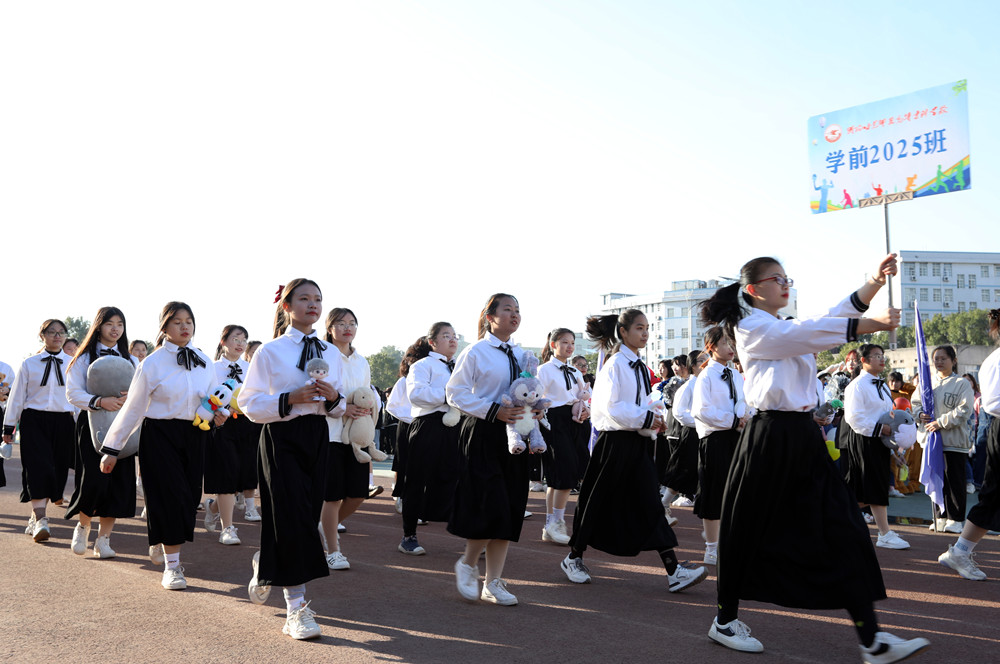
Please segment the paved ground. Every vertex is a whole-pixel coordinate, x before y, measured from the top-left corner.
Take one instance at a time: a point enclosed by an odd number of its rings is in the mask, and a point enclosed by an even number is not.
[[[714,577],[682,594],[667,594],[663,571],[654,553],[627,560],[592,552],[587,557],[595,582],[584,586],[569,584],[558,567],[566,549],[539,541],[541,518],[527,520],[521,542],[512,546],[505,576],[522,603],[515,608],[463,602],[455,591],[452,567],[463,546],[438,523],[420,528],[419,537],[430,555],[414,558],[396,552],[402,524],[386,494],[368,502],[351,520],[341,542],[353,568],[311,583],[307,589],[324,632],[321,640],[297,643],[282,635],[283,604],[277,592],[265,606],[253,606],[246,597],[250,558],[259,540],[259,527],[239,521],[243,546],[224,547],[202,528],[181,553],[190,587],[182,592],[167,592],[159,586],[161,570],[149,564],[143,520],[122,520],[111,539],[119,557],[103,561],[70,553],[71,523],[54,517],[52,540],[38,545],[23,533],[28,510],[18,502],[20,467],[16,458],[6,463],[7,488],[0,489],[0,580],[4,609],[0,617],[0,661],[162,662],[183,660],[197,662],[549,662],[794,662],[860,662],[853,629],[843,614],[824,612],[800,612],[747,602],[741,615],[766,646],[763,656],[734,653],[710,642],[705,635],[714,614]],[[996,662],[1000,639],[996,625],[1000,601],[1000,544],[994,536],[980,544],[979,562],[991,580],[980,583],[966,581],[936,563],[936,557],[955,536],[929,533],[925,527],[896,527],[914,546],[908,551],[878,551],[890,597],[876,607],[884,627],[902,636],[927,635],[934,646],[916,662]],[[700,524],[687,509],[676,509],[682,558],[701,558]],[[528,509],[544,513],[542,494],[532,493]],[[925,497],[901,499],[916,510]]]

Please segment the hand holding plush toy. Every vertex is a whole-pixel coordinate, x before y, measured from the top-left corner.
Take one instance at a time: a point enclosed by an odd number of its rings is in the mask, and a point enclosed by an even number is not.
[[[916,441],[916,426],[912,416],[905,410],[892,410],[880,417],[877,423],[881,425],[888,425],[892,430],[891,435],[880,435],[881,439],[884,445],[892,450],[900,449],[905,450],[911,448]]]
[[[306,371],[310,378],[306,384],[312,385],[319,381],[325,381],[329,374],[329,365],[323,358],[313,358],[308,361],[306,365]],[[313,397],[312,401],[318,401],[322,402],[326,400],[323,396],[320,395]]]
[[[519,454],[530,448],[530,453],[541,453],[546,451],[547,447],[542,436],[538,421],[534,419],[532,410],[543,410],[549,407],[552,401],[543,398],[542,385],[535,375],[538,364],[538,359],[529,353],[526,369],[501,398],[501,406],[522,409],[522,418],[506,426],[510,454]]]
[[[592,397],[592,391],[589,385],[585,382],[581,382],[578,386],[577,391],[577,399],[572,406],[572,419],[576,422],[581,423],[590,418],[590,413],[589,402]]]
[[[356,459],[361,463],[367,463],[371,461],[384,461],[388,456],[376,448],[374,442],[375,431],[378,415],[378,410],[374,395],[371,388],[361,387],[352,392],[347,398],[347,403],[370,411],[370,415],[355,418],[343,417],[342,442],[352,446]]]
[[[228,418],[230,413],[226,406],[232,401],[232,394],[236,387],[235,380],[227,379],[213,389],[211,394],[203,397],[198,407],[192,424],[206,431],[210,429],[210,425],[216,414],[221,413]]]

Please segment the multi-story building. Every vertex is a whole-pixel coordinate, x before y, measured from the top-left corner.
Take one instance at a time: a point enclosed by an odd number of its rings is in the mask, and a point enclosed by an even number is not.
[[[926,320],[937,314],[945,315],[973,310],[995,308],[1000,301],[1000,253],[912,251],[900,251],[899,289],[902,312],[902,325],[911,327],[914,323],[914,301],[918,301],[922,318]]]
[[[716,290],[734,282],[715,280],[672,281],[671,290],[641,295],[618,293],[602,294],[601,313],[618,315],[626,309],[638,309],[645,314],[650,324],[650,334],[646,349],[639,354],[648,365],[661,359],[687,353],[693,349],[702,347],[705,328],[698,320],[698,303],[710,297]],[[797,293],[792,289],[788,305],[780,313],[786,316],[797,316]]]

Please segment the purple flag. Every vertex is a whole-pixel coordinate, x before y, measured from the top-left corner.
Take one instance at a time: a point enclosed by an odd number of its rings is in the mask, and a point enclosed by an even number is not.
[[[591,425],[591,434],[588,445],[589,450],[592,455],[593,449],[596,444],[598,436],[598,431]],[[595,374],[599,373],[605,361],[605,351],[602,346],[599,351],[597,367]]]
[[[925,492],[942,512],[944,508],[944,499],[943,482],[944,462],[942,440],[940,432],[936,431],[928,434],[924,441],[921,470],[919,480],[925,487]],[[922,412],[934,419],[934,402],[930,368],[925,339],[918,307],[915,300],[915,335],[916,339],[920,395]]]

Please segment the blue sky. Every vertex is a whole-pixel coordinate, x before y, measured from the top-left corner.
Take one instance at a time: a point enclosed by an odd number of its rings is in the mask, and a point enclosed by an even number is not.
[[[20,312],[0,330],[0,357],[13,364],[33,349],[39,322],[48,316],[91,315],[104,303],[124,308],[132,337],[152,337],[162,303],[175,298],[190,302],[200,322],[196,344],[211,349],[223,324],[241,322],[257,338],[269,338],[274,288],[297,275],[319,280],[329,306],[349,306],[361,320],[357,346],[368,354],[389,343],[404,348],[436,320],[448,320],[469,337],[483,302],[495,290],[518,295],[524,320],[517,340],[536,347],[553,326],[581,327],[603,292],[646,292],[669,288],[669,281],[732,275],[754,255],[775,254],[797,282],[801,313],[820,312],[852,290],[877,263],[884,245],[881,209],[809,214],[806,120],[815,115],[965,78],[969,81],[972,190],[892,206],[893,248],[1000,251],[995,222],[998,138],[994,109],[1000,107],[1000,55],[993,30],[1000,13],[992,2],[969,2],[949,8],[925,2],[744,3],[618,2],[367,2],[106,4],[24,3],[0,7],[0,203],[8,268],[7,309]]]

